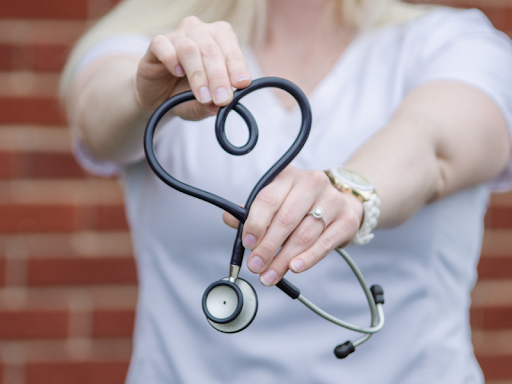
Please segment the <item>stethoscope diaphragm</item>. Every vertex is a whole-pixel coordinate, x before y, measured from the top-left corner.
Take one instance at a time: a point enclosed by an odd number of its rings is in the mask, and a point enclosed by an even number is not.
[[[244,279],[238,278],[235,283],[231,282],[227,277],[210,285],[206,290],[204,294],[202,303],[204,312],[209,323],[217,330],[226,333],[235,333],[241,331],[249,326],[255,318],[258,307],[258,301],[256,293],[253,287]]]

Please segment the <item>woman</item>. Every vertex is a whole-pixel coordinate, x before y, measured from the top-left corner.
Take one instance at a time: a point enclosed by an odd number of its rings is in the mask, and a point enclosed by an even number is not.
[[[245,1],[125,0],[78,43],[64,73],[62,89],[76,138],[75,153],[85,167],[100,174],[120,173],[125,186],[126,204],[139,271],[140,291],[129,383],[331,383],[346,382],[413,383],[480,383],[484,380],[472,351],[468,318],[470,290],[474,284],[489,188],[507,189],[512,185],[509,130],[512,126],[512,52],[509,39],[495,30],[480,12],[407,5],[393,0],[259,0]],[[212,120],[218,108],[230,102],[234,89],[248,86],[252,79],[268,75],[284,77],[296,83],[309,96],[313,112],[313,128],[308,142],[292,164],[257,196],[244,226],[243,243],[250,251],[246,265],[255,277],[243,270],[241,276],[258,285],[259,309],[253,325],[234,336],[218,333],[206,323],[199,303],[206,285],[225,276],[234,232],[220,223],[219,209],[170,189],[152,174],[142,154],[142,134],[150,112],[170,96],[191,88],[197,100],[175,108],[164,123],[155,148],[160,162],[175,178],[242,204],[255,182],[289,146],[297,132],[301,117],[290,96],[267,89],[248,95],[242,102],[257,119],[261,131],[258,145],[251,154],[236,158],[223,152],[215,140]],[[386,289],[386,328],[342,362],[332,356],[332,346],[354,336],[350,332],[339,330],[272,288],[289,269],[298,275],[289,278],[322,308],[354,323],[367,324],[367,306],[354,278],[336,255],[327,256],[335,247],[370,238],[373,224],[360,225],[372,214],[354,195],[336,190],[322,170],[345,165],[372,180],[382,202],[375,239],[367,245],[347,247],[370,283],[379,283]],[[228,122],[228,137],[236,144],[243,144],[247,132],[241,120],[233,116]],[[325,222],[307,214],[317,207],[323,208]],[[239,223],[226,213],[222,219],[233,228]]]

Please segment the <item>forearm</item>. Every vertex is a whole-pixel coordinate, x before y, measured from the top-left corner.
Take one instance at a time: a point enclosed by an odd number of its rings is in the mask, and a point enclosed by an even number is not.
[[[92,154],[98,158],[126,162],[138,157],[143,151],[142,142],[145,125],[151,113],[143,109],[137,103],[134,86],[134,77],[137,70],[138,61],[137,57],[119,56],[117,57],[109,57],[92,64],[76,81],[73,99],[70,104],[71,119],[78,128],[79,134],[83,143]]]
[[[510,143],[504,118],[496,106],[486,95],[471,87],[460,83],[440,82],[422,86],[408,95],[389,124],[361,147],[346,165],[361,172],[373,181],[382,200],[379,227],[388,227],[400,224],[411,216],[425,204],[461,189],[487,181],[500,172],[504,167],[510,154]]]
[[[355,154],[345,165],[360,172],[369,178],[374,184],[381,201],[381,214],[379,218],[378,227],[389,227],[397,225],[405,221],[424,204],[434,199],[438,192],[442,189],[443,177],[431,140],[423,131],[417,122],[400,121],[389,125],[373,137],[364,145]]]

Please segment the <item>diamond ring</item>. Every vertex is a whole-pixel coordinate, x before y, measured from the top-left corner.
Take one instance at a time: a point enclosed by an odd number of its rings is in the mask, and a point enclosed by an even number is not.
[[[324,230],[327,226],[327,223],[323,215],[324,215],[324,209],[321,207],[315,207],[312,211],[308,212],[306,216],[308,215],[312,215],[314,218],[322,220],[324,225]]]

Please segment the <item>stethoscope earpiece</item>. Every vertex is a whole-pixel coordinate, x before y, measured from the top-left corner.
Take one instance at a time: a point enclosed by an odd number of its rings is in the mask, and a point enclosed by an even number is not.
[[[209,323],[217,330],[226,333],[234,333],[239,332],[248,327],[252,322],[256,315],[258,307],[258,302],[257,295],[253,287],[244,279],[238,278],[235,283],[229,281],[229,278],[225,278],[210,285],[204,293],[202,302],[203,310]]]
[[[344,343],[339,345],[334,349],[334,353],[337,358],[342,359],[346,357],[355,351],[355,347],[354,346],[350,340],[349,340]]]

